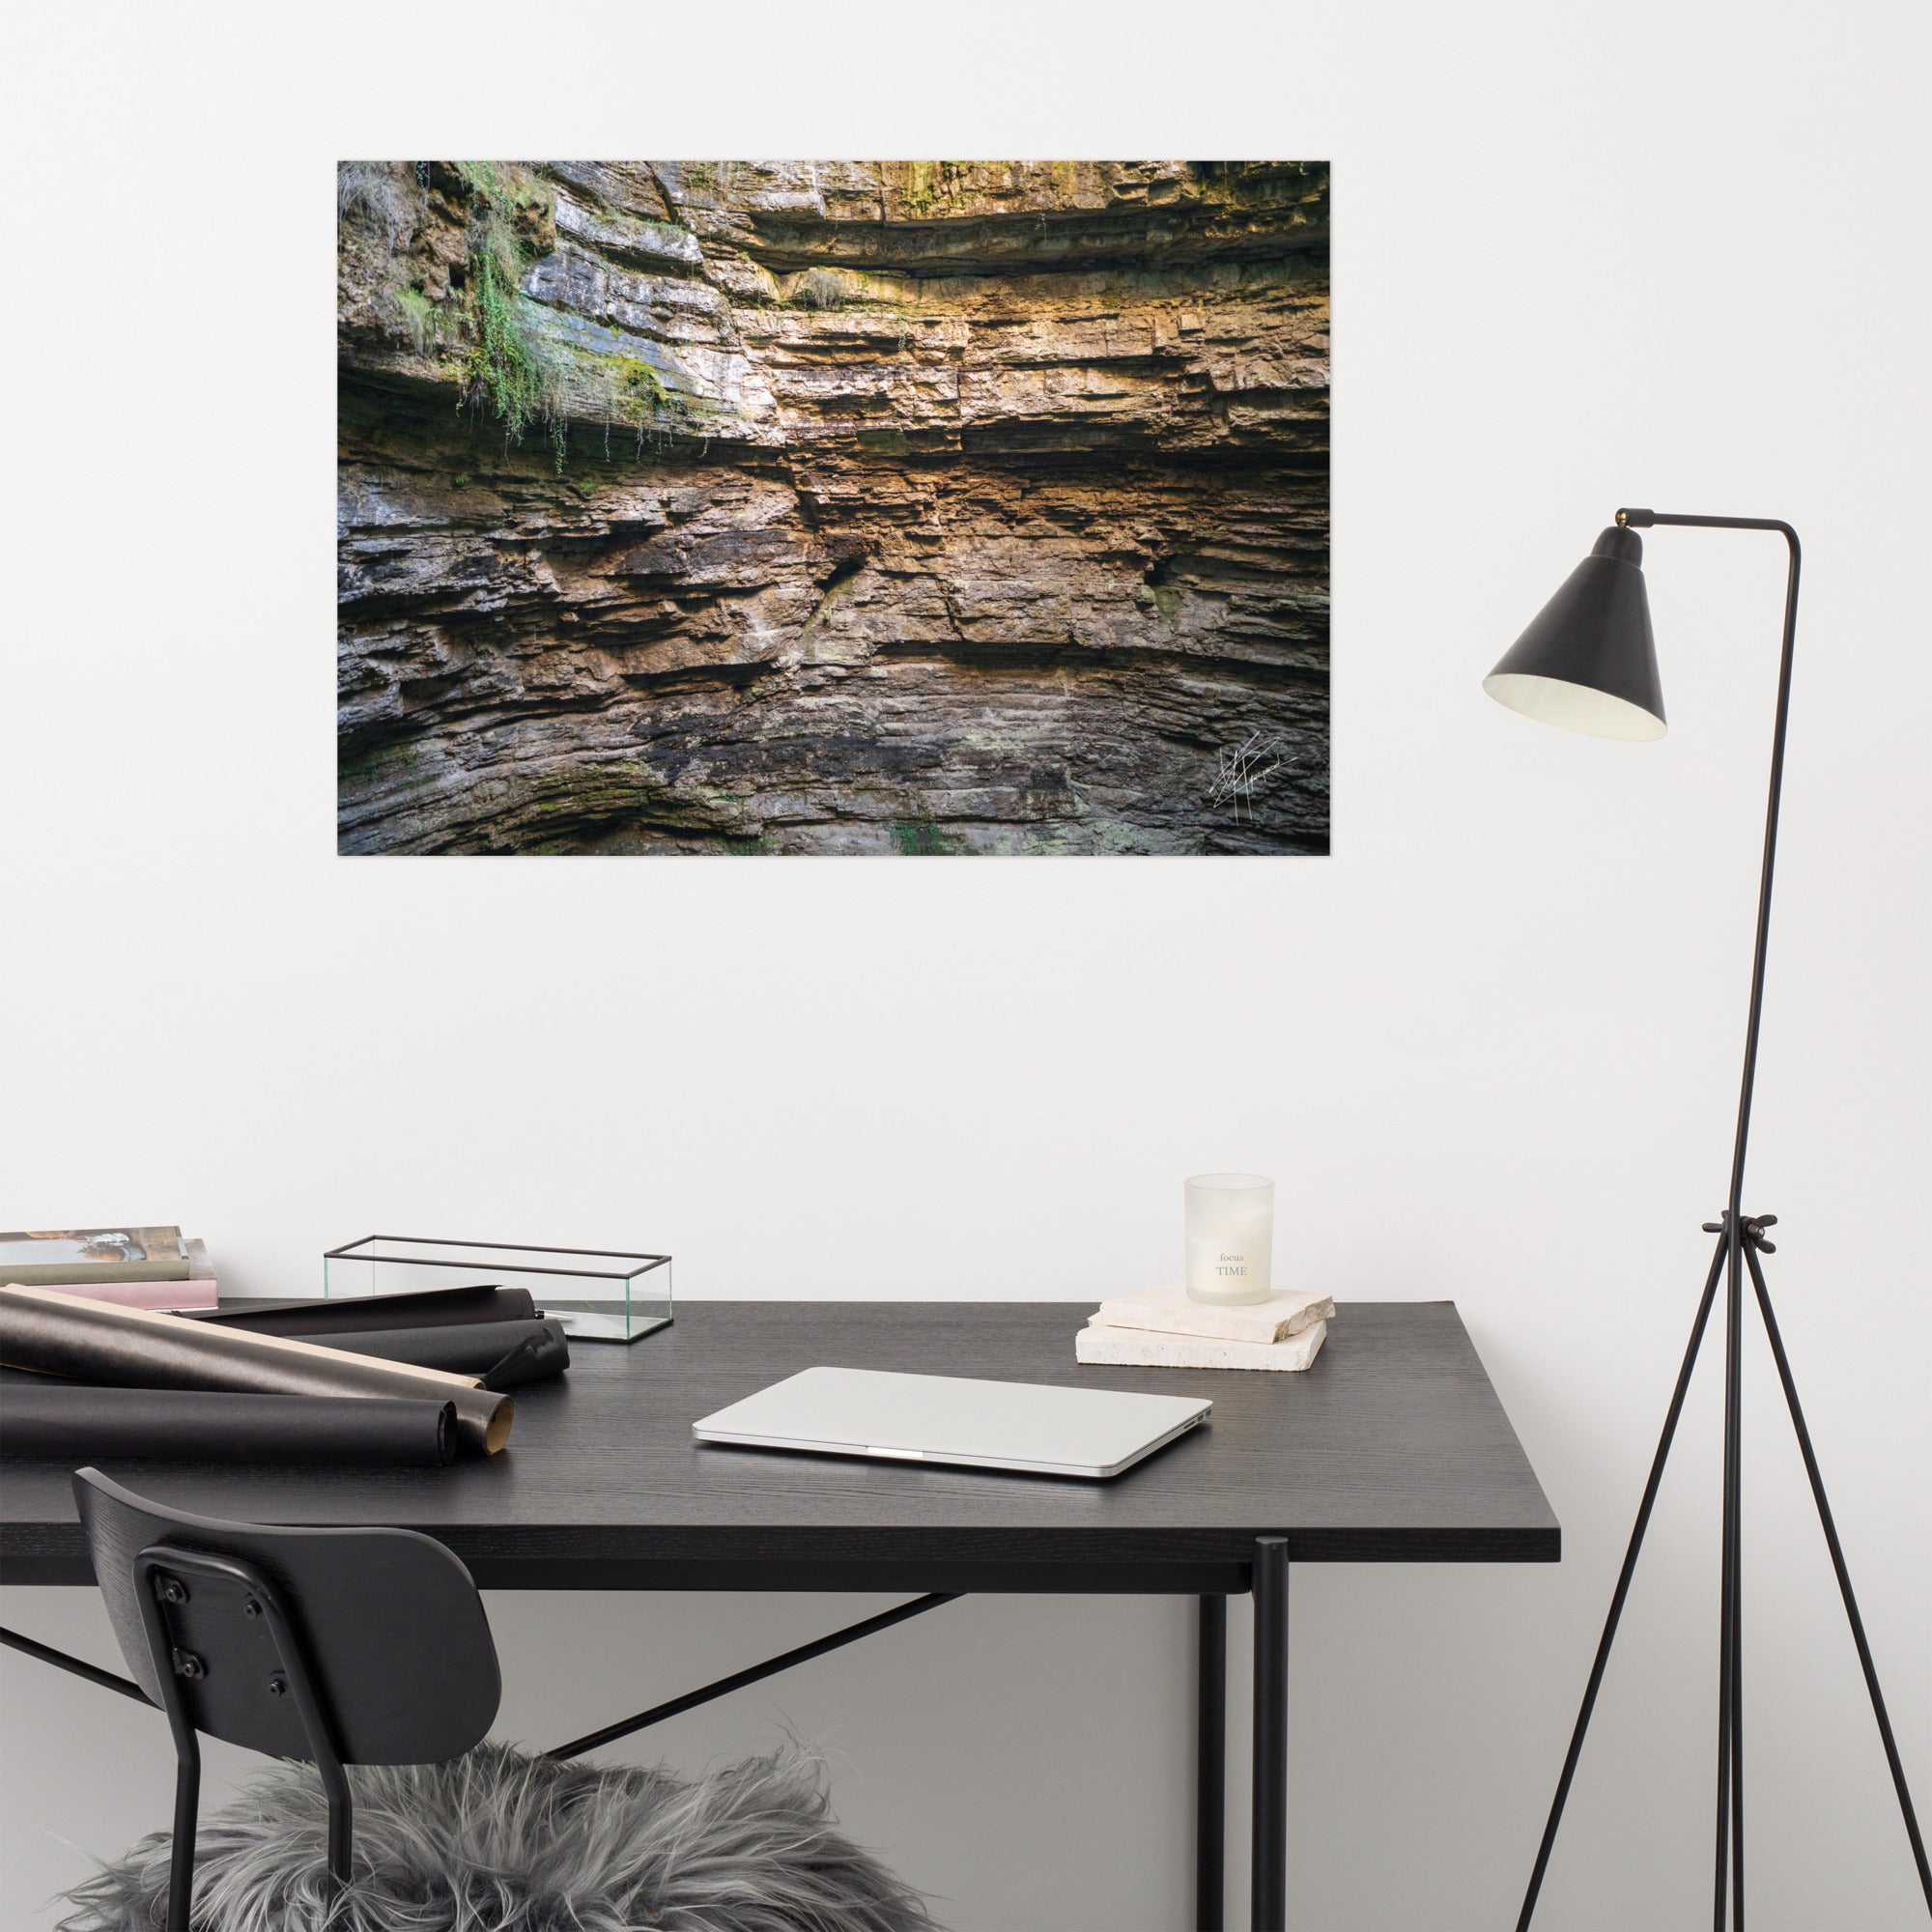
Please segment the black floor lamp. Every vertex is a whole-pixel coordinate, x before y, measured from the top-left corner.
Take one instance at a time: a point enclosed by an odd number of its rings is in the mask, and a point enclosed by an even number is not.
[[[1726,1284],[1726,1359],[1714,1927],[1724,1932],[1728,1900],[1733,1927],[1744,1927],[1740,1535],[1741,1359],[1744,1275],[1748,1272],[1817,1507],[1929,1911],[1932,1907],[1932,1875],[1853,1589],[1758,1258],[1775,1250],[1764,1235],[1776,1216],[1743,1213],[1741,1206],[1759,1032],[1794,644],[1801,554],[1796,531],[1777,520],[1673,515],[1619,508],[1616,520],[1485,681],[1487,693],[1525,716],[1588,735],[1631,741],[1662,737],[1664,715],[1636,528],[1655,526],[1776,531],[1788,544],[1789,563],[1743,1078],[1726,1208],[1704,1231],[1718,1236],[1717,1245],[1521,1908],[1518,1932],[1527,1932],[1720,1277]]]

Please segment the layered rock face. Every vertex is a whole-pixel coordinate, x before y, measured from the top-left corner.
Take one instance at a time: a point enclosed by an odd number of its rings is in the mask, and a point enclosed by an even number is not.
[[[1327,170],[1312,163],[345,163],[340,180],[340,847],[344,852],[1313,853],[1327,849]]]

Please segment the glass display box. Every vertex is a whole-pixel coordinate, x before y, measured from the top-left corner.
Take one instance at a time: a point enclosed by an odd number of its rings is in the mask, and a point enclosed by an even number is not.
[[[560,1321],[568,1337],[588,1341],[635,1342],[671,1323],[673,1314],[670,1256],[377,1236],[326,1252],[324,1296],[331,1299],[485,1285],[527,1288],[539,1309]]]

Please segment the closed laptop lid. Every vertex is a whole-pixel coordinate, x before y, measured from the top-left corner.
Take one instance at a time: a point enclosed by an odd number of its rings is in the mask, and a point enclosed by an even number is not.
[[[1198,1398],[814,1366],[700,1420],[693,1428],[701,1440],[1089,1475],[1112,1474],[1206,1417],[1212,1404]]]

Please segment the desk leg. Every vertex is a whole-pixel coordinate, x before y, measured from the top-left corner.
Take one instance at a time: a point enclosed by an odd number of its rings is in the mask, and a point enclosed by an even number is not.
[[[1224,1932],[1227,1619],[1226,1597],[1217,1594],[1200,1596],[1197,1694],[1197,1763],[1196,1932]]]
[[[1254,1651],[1253,1719],[1253,1799],[1251,1920],[1253,1932],[1286,1932],[1289,1569],[1287,1540],[1275,1536],[1257,1539],[1253,1566]]]

